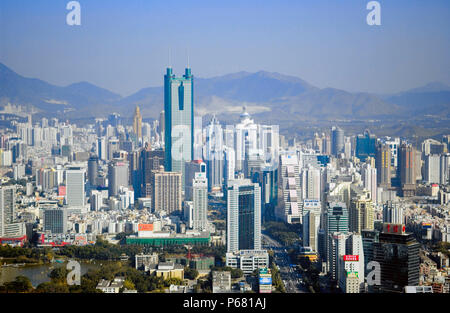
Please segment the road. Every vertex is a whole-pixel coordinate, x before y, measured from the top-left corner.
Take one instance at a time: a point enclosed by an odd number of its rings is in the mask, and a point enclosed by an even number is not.
[[[266,234],[262,234],[263,247],[274,251],[274,260],[280,271],[281,278],[284,284],[287,293],[307,293],[308,291],[301,283],[302,279],[301,274],[297,273],[294,268],[290,268],[290,263],[289,256],[287,252],[288,247],[284,247],[277,241],[270,237]]]

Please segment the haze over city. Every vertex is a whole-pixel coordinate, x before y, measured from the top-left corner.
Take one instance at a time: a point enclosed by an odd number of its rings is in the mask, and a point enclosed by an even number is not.
[[[362,313],[369,303],[386,307],[384,298],[373,299],[375,294],[425,293],[429,298],[415,297],[430,308],[438,305],[434,294],[450,294],[450,2],[444,1],[393,0],[217,1],[71,0],[0,1],[0,303],[31,303],[32,309],[52,302],[40,297],[64,293],[65,306],[74,302],[92,308],[74,294],[89,294],[105,311],[105,304],[115,305],[115,298],[135,310],[139,303],[146,310],[162,305],[161,312],[253,310],[272,312],[290,304],[302,308],[308,301],[320,310],[323,303]],[[39,294],[39,301],[24,301],[9,294]],[[131,294],[140,295],[104,299],[102,294]],[[342,294],[360,294],[361,306]],[[401,299],[402,312],[415,301]]]
[[[382,1],[382,27],[371,27],[366,24],[366,1],[357,0],[257,1],[120,1],[81,1],[81,26],[69,26],[65,24],[67,0],[24,1],[3,0],[0,5],[0,61],[25,76],[39,78],[60,86],[82,81],[87,81],[125,96],[145,87],[162,85],[161,76],[169,62],[168,54],[171,49],[171,64],[178,73],[187,65],[187,54],[197,77],[212,77],[241,71],[256,72],[262,70],[297,76],[320,88],[330,87],[352,91],[366,91],[374,93],[389,93],[402,91],[437,81],[450,85],[450,42],[448,34],[450,4],[444,0],[429,1],[411,0]]]

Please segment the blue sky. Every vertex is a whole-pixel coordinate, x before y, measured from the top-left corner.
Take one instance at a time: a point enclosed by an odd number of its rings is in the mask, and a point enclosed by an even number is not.
[[[244,70],[252,72],[263,70],[297,76],[319,87],[331,87],[354,91],[367,91],[379,93],[395,92],[419,86],[435,80],[450,84],[450,0],[381,0],[382,26],[367,26],[366,21],[368,0],[278,0],[240,1],[111,0],[81,0],[81,26],[67,26],[66,21],[66,5],[70,0],[0,0],[0,61],[24,76],[39,78],[60,86],[80,81],[88,81],[126,96],[144,87],[162,85],[164,72],[168,62],[168,49],[172,51],[171,63],[177,75],[182,73],[189,53],[193,74],[200,77],[210,77]]]

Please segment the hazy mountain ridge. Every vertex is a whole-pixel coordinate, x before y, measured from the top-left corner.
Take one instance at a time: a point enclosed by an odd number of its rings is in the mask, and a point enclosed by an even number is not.
[[[194,88],[195,106],[198,113],[236,114],[244,104],[252,114],[256,114],[258,118],[270,120],[290,120],[310,118],[336,119],[341,118],[377,118],[409,116],[428,114],[450,115],[450,87],[444,84],[435,82],[397,94],[379,96],[368,93],[353,93],[333,88],[320,89],[297,77],[263,71],[251,73],[245,71],[209,78],[194,78]],[[87,82],[80,82],[63,87],[53,85],[39,79],[23,77],[0,63],[0,106],[8,103],[25,105],[37,108],[45,113],[77,118],[100,116],[116,111],[126,116],[130,116],[138,104],[144,117],[158,118],[163,106],[163,87],[152,87],[144,88],[129,96],[123,97],[115,93]]]
[[[33,78],[26,78],[16,73],[4,65],[0,63],[0,104],[4,105],[8,103],[35,107],[42,111],[57,114],[64,114],[64,111],[86,112],[90,110],[97,111],[96,105],[106,104],[121,99],[120,95],[114,93],[110,91],[87,82],[82,82],[76,83],[63,87],[53,85],[39,79]]]

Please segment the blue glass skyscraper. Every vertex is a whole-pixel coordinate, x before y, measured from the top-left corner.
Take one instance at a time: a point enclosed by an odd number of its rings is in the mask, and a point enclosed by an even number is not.
[[[193,78],[190,67],[185,69],[185,74],[181,77],[176,77],[173,73],[172,68],[167,68],[164,83],[164,100],[165,122],[165,171],[181,172],[184,178],[185,162],[193,160],[193,140],[194,136],[193,121],[194,123]]]

